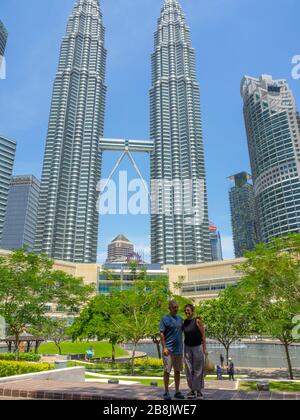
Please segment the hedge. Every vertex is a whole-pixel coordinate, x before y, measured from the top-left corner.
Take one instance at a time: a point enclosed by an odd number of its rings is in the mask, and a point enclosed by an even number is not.
[[[0,361],[0,377],[5,377],[26,374],[40,372],[50,370],[54,367],[53,366],[49,364],[35,363],[31,363],[11,361]]]
[[[40,362],[41,356],[37,354],[31,353],[19,353],[18,358],[19,361]],[[0,360],[10,361],[14,361],[16,360],[16,356],[15,353],[0,353]]]
[[[144,367],[159,368],[163,368],[163,361],[162,359],[148,358],[142,358],[140,359],[136,359],[135,361],[135,365],[137,366]]]

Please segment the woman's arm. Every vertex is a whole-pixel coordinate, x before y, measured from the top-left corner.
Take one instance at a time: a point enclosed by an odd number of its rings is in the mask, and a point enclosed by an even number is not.
[[[203,351],[206,357],[208,355],[206,339],[206,333],[205,328],[201,320],[199,319],[197,319],[196,322],[199,329],[201,333],[203,342],[202,343]]]

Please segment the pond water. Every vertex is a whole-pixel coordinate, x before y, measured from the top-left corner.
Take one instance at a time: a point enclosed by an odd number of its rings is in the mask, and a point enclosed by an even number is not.
[[[286,354],[283,346],[279,344],[264,344],[260,343],[246,344],[239,344],[232,345],[230,352],[230,357],[232,357],[236,366],[243,367],[248,367],[252,368],[256,367],[261,368],[287,368]],[[225,356],[225,350],[220,344],[214,343],[209,343],[208,348],[211,361],[216,364],[220,363],[220,355]],[[149,343],[143,343],[139,345],[137,350],[143,352],[147,353],[149,357],[157,358],[158,357],[156,345]],[[290,351],[293,367],[300,367],[300,346],[291,346]],[[133,345],[127,344],[124,348],[131,350]]]

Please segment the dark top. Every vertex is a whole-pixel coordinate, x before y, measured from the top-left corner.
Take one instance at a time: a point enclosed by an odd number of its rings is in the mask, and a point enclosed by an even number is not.
[[[235,367],[233,362],[230,362],[228,369],[228,373],[230,374],[234,374],[235,372]]]
[[[192,347],[201,346],[203,342],[203,338],[201,333],[197,324],[197,320],[195,319],[191,319],[193,320],[185,320],[184,322],[183,329],[185,336],[185,345]]]
[[[161,321],[160,326],[160,332],[164,332],[166,346],[169,351],[172,355],[179,355],[179,356],[183,354],[183,336],[182,332],[183,324],[183,319],[178,315],[174,316],[174,317],[170,315],[166,315]]]

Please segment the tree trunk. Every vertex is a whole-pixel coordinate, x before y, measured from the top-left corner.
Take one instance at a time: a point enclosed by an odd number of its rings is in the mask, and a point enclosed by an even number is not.
[[[162,358],[162,356],[161,347],[159,341],[157,341],[156,344],[157,347],[158,357],[161,361]]]
[[[158,357],[161,361],[162,358],[162,355],[160,343],[160,340],[156,339],[158,338],[153,338],[153,341],[157,348]]]
[[[132,355],[132,361],[131,365],[132,363],[131,370],[132,376],[134,376],[135,359],[137,344],[135,341],[134,343]]]
[[[229,355],[230,345],[226,345],[224,346],[226,351],[226,356],[227,366],[229,366]]]
[[[112,363],[115,363],[116,359],[116,345],[113,341],[112,343]]]
[[[16,360],[20,359],[19,358],[19,345],[20,347],[19,335],[20,334],[16,333],[15,338],[16,342],[15,340],[15,350]]]
[[[58,354],[61,355],[62,355],[62,350],[59,342],[55,342],[56,346],[58,350]]]
[[[291,381],[292,380],[294,380],[294,378],[292,364],[290,355],[289,346],[288,342],[284,341],[283,344],[284,345],[287,359],[288,367]]]

